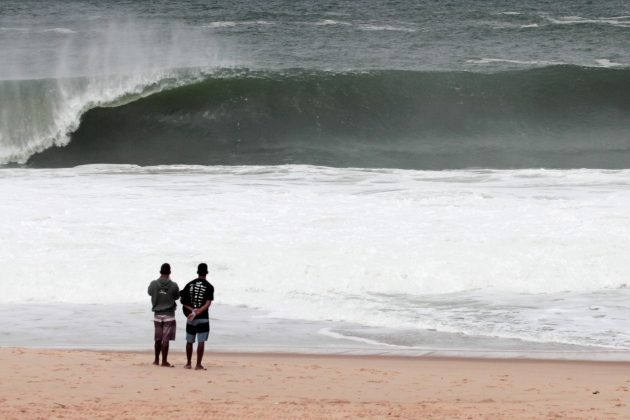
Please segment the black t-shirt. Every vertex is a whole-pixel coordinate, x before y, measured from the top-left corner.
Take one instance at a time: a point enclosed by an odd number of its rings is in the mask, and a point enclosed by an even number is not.
[[[180,293],[182,305],[187,305],[196,308],[202,307],[208,300],[213,301],[214,299],[214,287],[205,279],[198,278],[189,282]],[[200,312],[196,317],[196,319],[208,319],[208,311]],[[191,311],[182,306],[184,314],[187,316],[191,313]]]

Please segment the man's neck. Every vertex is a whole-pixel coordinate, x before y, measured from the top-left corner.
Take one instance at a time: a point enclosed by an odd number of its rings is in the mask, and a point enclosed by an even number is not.
[[[160,279],[164,280],[168,280],[170,276],[171,275],[162,275],[161,274]]]

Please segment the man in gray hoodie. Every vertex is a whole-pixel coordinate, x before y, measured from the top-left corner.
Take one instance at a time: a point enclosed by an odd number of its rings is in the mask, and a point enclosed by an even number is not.
[[[159,365],[160,352],[162,355],[162,362],[160,366],[173,367],[168,361],[169,341],[175,340],[176,326],[175,316],[176,302],[180,296],[179,288],[177,284],[170,279],[171,268],[167,262],[161,265],[160,276],[157,280],[153,280],[148,287],[148,293],[151,297],[152,307],[154,314],[154,324],[155,328],[154,339],[155,359],[153,365]]]

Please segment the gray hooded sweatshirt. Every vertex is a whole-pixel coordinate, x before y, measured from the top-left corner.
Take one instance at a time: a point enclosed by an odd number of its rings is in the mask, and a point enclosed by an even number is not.
[[[161,279],[161,278],[151,282],[148,288],[148,293],[151,297],[152,309],[155,315],[175,315],[176,303],[180,296],[179,286],[173,281],[169,279]]]

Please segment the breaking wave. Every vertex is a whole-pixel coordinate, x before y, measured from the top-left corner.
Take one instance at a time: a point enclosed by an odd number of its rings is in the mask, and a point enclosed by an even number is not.
[[[492,73],[399,71],[382,71],[337,73],[321,71],[223,71],[197,79],[164,85],[144,93],[104,107],[93,101],[94,107],[70,115],[76,122],[66,142],[48,140],[36,145],[13,142],[15,150],[4,161],[20,161],[38,167],[71,166],[92,163],[239,165],[311,164],[333,166],[390,167],[419,169],[552,167],[557,168],[630,168],[630,158],[630,73],[629,69],[591,68],[563,65],[519,71]],[[37,81],[20,83],[34,89]]]

